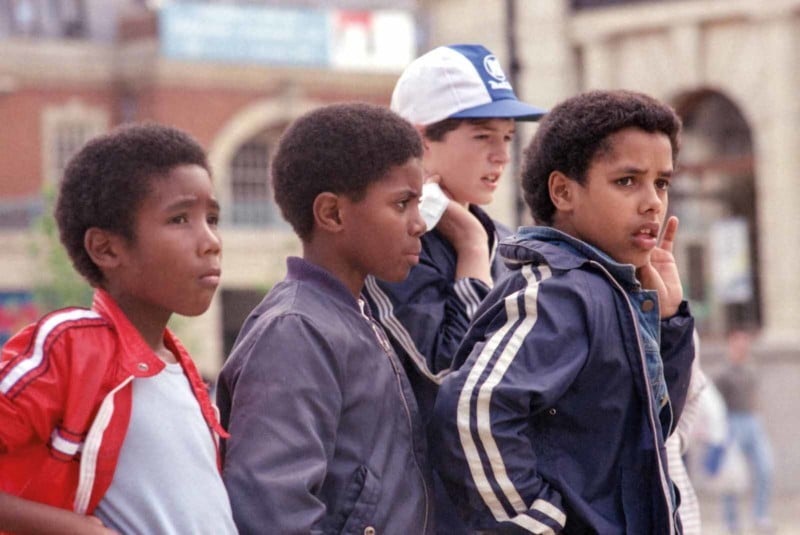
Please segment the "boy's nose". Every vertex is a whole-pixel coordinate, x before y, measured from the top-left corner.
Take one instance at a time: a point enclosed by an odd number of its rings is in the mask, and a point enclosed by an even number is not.
[[[212,227],[207,224],[204,224],[199,242],[199,246],[201,254],[221,254],[221,238],[217,229]]]
[[[427,226],[417,206],[410,222],[409,234],[415,237],[418,237],[425,233]]]
[[[494,150],[492,152],[490,156],[490,160],[494,163],[505,165],[510,161],[510,151],[507,145],[503,144],[503,145],[498,147]]]
[[[643,200],[642,201],[642,212],[655,211],[656,213],[660,213],[664,205],[664,201],[659,194],[659,192],[654,188],[646,188]]]

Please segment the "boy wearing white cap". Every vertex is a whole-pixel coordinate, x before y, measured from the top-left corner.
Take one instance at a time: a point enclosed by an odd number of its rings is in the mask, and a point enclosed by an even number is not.
[[[480,302],[506,268],[493,254],[498,241],[512,233],[508,228],[492,220],[479,206],[490,203],[509,158],[509,146],[515,131],[515,120],[536,121],[544,114],[544,110],[518,101],[495,55],[481,45],[450,45],[436,48],[413,61],[399,78],[392,96],[391,109],[418,127],[423,141],[423,166],[427,179],[420,209],[429,229],[422,237],[422,249],[418,263],[402,283],[388,283],[368,276],[364,292],[404,366],[418,403],[421,416],[427,427],[439,385],[451,368],[453,357]],[[451,535],[467,531],[456,514],[438,479],[434,478],[437,524],[439,532]]]
[[[392,94],[391,108],[416,126],[423,138],[423,167],[429,182],[424,189],[421,209],[429,230],[422,238],[422,251],[419,264],[413,268],[404,283],[388,283],[369,277],[366,286],[367,297],[405,366],[416,395],[423,418],[427,422],[439,384],[450,369],[453,356],[479,303],[505,268],[493,255],[497,242],[510,233],[509,229],[495,222],[479,206],[491,203],[509,157],[509,145],[515,132],[515,120],[536,121],[544,114],[544,110],[519,101],[494,54],[481,45],[451,45],[436,48],[413,61],[401,75]],[[437,182],[444,194],[436,190]]]

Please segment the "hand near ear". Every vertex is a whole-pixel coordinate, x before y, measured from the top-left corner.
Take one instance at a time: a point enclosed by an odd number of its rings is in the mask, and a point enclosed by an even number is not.
[[[637,275],[644,288],[656,290],[659,297],[660,315],[662,319],[672,316],[676,313],[683,298],[682,286],[673,254],[672,254],[675,235],[678,227],[678,218],[672,215],[667,221],[661,242],[652,252],[649,263],[637,270]]]
[[[450,200],[444,212],[436,225],[437,230],[453,247],[457,254],[456,273],[456,278],[473,278],[483,281],[487,286],[491,287],[493,283],[491,275],[491,265],[487,231],[478,219],[469,210],[467,206],[463,206],[452,200],[452,196],[440,182],[441,176],[433,175],[426,178],[426,182],[433,182],[440,183],[442,190]]]

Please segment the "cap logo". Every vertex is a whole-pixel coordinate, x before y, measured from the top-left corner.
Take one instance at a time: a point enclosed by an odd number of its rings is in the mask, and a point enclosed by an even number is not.
[[[483,64],[485,71],[495,80],[488,80],[489,86],[493,89],[503,89],[512,90],[511,84],[507,81],[506,76],[498,60],[492,53],[484,57]]]

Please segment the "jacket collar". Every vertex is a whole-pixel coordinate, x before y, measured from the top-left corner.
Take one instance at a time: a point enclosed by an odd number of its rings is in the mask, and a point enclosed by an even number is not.
[[[619,263],[600,250],[555,228],[543,226],[520,227],[517,233],[501,241],[498,251],[509,267],[535,261],[547,263],[550,267],[559,270],[575,269],[585,264],[592,262],[602,265],[626,290],[640,290],[640,284],[636,277],[634,265]]]
[[[149,377],[157,374],[164,369],[166,365],[145,342],[139,333],[109,293],[99,287],[94,294],[92,308],[107,320],[116,332],[120,349],[117,354],[119,364],[126,373],[135,377]],[[208,397],[206,387],[185,347],[169,329],[164,330],[164,344],[173,353],[180,364],[198,400],[201,411],[209,426],[225,439],[229,436],[221,426],[214,409]]]
[[[136,377],[148,377],[156,374],[164,369],[165,364],[146,343],[139,332],[133,325],[111,295],[99,287],[95,292],[92,307],[96,311],[108,321],[116,332],[120,349],[118,355],[119,363],[126,372]],[[165,345],[171,350],[182,365],[188,357],[186,351],[167,328],[164,337]]]
[[[322,288],[325,293],[337,300],[358,311],[360,309],[358,301],[354,298],[349,289],[341,280],[325,269],[300,257],[290,256],[287,259],[287,274],[284,280],[293,280],[306,282],[318,287]]]

